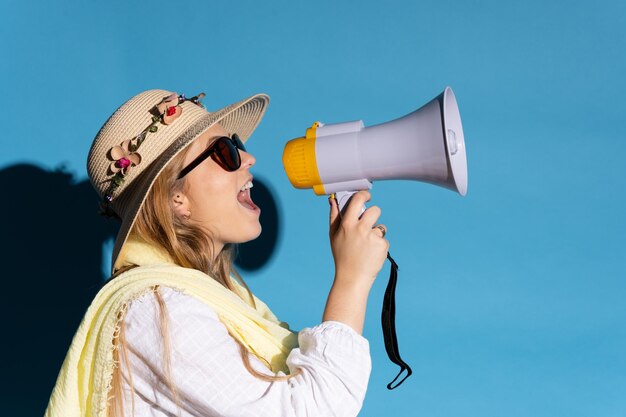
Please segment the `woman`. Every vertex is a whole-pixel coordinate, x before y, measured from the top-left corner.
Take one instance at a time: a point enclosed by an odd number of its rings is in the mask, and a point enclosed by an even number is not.
[[[232,266],[232,246],[260,236],[259,209],[249,196],[253,181],[250,169],[256,161],[243,144],[258,124],[270,99],[264,95],[256,95],[215,112],[207,112],[200,101],[204,94],[190,98],[163,90],[148,90],[130,99],[113,114],[97,134],[88,157],[88,175],[103,200],[103,211],[121,218],[122,223],[113,252],[113,276],[94,299],[75,336],[60,373],[45,416],[287,416],[322,415],[355,416],[361,408],[371,368],[368,342],[361,335],[369,290],[386,257],[388,246],[383,225],[374,226],[381,213],[377,207],[370,207],[359,218],[359,209],[370,197],[368,192],[357,193],[341,218],[335,199],[330,199],[330,241],[335,264],[335,279],[328,297],[321,324],[294,334],[258,299],[252,295]]]

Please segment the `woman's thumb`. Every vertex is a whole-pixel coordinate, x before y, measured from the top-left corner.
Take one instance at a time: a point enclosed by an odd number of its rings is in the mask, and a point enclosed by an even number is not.
[[[339,211],[337,201],[334,194],[329,195],[330,213],[330,224],[331,230],[335,228],[339,220]]]

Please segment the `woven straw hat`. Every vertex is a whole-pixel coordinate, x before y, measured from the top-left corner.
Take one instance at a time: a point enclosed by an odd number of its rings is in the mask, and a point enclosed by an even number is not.
[[[269,102],[269,96],[262,94],[255,95],[214,112],[207,111],[197,101],[183,100],[178,104],[176,119],[165,124],[163,116],[156,108],[169,98],[178,96],[174,93],[163,90],[149,90],[134,96],[115,111],[102,127],[95,138],[88,156],[87,168],[90,181],[102,199],[123,220],[113,250],[112,265],[114,265],[148,193],[158,175],[171,160],[204,132],[218,122],[230,134],[237,133],[244,143],[259,123]],[[127,158],[122,169],[115,163],[123,149]],[[112,186],[112,181],[118,184]],[[140,146],[135,149],[137,142]]]

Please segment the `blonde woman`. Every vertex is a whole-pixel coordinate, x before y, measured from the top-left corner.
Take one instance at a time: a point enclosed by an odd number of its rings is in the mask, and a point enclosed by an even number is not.
[[[45,415],[50,417],[109,416],[353,416],[359,413],[367,387],[371,366],[368,341],[361,336],[369,290],[386,257],[388,246],[383,225],[376,225],[381,210],[371,206],[359,218],[359,209],[369,198],[369,192],[359,192],[340,218],[336,201],[330,198],[330,241],[336,272],[321,323],[294,333],[271,313],[268,307],[251,293],[234,269],[232,255],[234,245],[255,239],[261,234],[260,211],[251,198],[253,157],[243,145],[260,121],[269,100],[264,94],[256,95],[211,113],[201,103],[202,94],[190,98],[164,90],[149,90],[129,99],[108,119],[95,138],[88,159],[88,174],[102,201],[102,211],[120,218],[122,223],[113,252],[113,275],[91,303],[73,340],[55,386]],[[302,275],[295,265],[285,265],[295,275]]]

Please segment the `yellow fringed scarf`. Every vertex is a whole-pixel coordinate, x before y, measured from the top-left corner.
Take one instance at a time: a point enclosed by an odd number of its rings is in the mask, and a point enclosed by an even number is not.
[[[115,364],[113,360],[113,341],[119,326],[118,317],[122,316],[129,302],[154,289],[156,285],[171,287],[196,298],[214,309],[231,334],[237,339],[253,354],[270,364],[273,372],[289,372],[285,362],[290,351],[297,346],[297,334],[290,331],[285,323],[279,322],[266,305],[254,296],[255,310],[247,293],[235,278],[231,278],[238,296],[204,273],[174,265],[167,254],[143,242],[130,238],[123,247],[116,266],[127,264],[141,265],[118,276],[103,287],[91,303],[73,339],[61,369],[44,417],[105,417],[107,410],[107,397]]]

